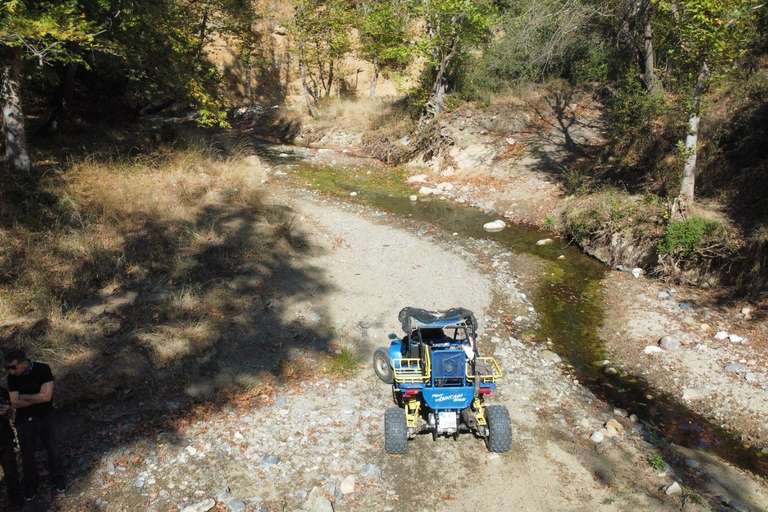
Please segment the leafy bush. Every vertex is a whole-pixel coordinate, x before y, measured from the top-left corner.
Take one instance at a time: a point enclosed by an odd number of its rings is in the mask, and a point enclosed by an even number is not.
[[[725,236],[725,230],[720,222],[709,220],[698,215],[681,221],[671,222],[667,227],[663,236],[658,245],[658,254],[684,258],[694,253],[704,246],[722,241]]]

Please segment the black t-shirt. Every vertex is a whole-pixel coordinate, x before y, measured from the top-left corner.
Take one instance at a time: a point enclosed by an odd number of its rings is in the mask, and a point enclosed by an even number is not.
[[[0,448],[4,446],[8,443],[14,441],[14,434],[11,427],[10,422],[2,417],[0,417]],[[0,386],[0,405],[10,405],[10,399],[8,390]]]
[[[8,375],[8,392],[17,391],[20,395],[29,394],[35,394],[39,393],[43,384],[54,380],[50,367],[46,364],[38,362],[30,362],[30,368],[28,372],[19,376]],[[41,416],[53,411],[53,400],[50,401],[31,405],[27,407],[22,407],[17,409],[17,420]]]

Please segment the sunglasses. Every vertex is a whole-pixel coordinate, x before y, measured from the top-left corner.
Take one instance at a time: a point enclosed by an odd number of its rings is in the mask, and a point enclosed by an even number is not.
[[[18,367],[19,363],[17,363],[15,364],[5,365],[4,368],[8,370],[14,370]]]

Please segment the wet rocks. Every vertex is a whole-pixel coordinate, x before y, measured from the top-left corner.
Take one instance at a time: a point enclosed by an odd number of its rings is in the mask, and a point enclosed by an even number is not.
[[[490,222],[483,225],[483,229],[488,232],[499,232],[506,228],[506,223],[500,219],[495,221]]]

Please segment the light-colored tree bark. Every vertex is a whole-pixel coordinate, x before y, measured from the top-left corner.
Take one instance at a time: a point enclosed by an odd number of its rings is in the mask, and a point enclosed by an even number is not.
[[[10,47],[2,45],[0,49],[0,56],[2,60],[2,73],[0,79],[0,102],[2,106],[3,122],[3,135],[6,148],[6,158],[11,171],[15,173],[31,173],[31,163],[25,125],[25,120],[23,112],[21,90],[21,47]]]
[[[696,171],[696,164],[698,152],[698,139],[701,116],[701,107],[702,97],[706,90],[710,72],[706,61],[702,61],[699,71],[693,99],[693,107],[688,119],[688,132],[684,145],[684,166],[677,210],[672,213],[678,217],[684,216],[694,198]]]

